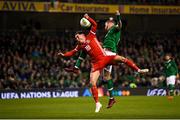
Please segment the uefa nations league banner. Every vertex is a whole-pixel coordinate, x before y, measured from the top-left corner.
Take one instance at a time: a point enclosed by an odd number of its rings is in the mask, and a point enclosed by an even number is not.
[[[7,90],[0,91],[0,99],[16,99],[31,98],[54,98],[69,97],[77,97],[81,96],[82,92],[82,90],[80,89],[66,89],[62,90],[54,89],[54,90],[52,89],[48,90],[42,89],[39,89],[35,90],[28,90],[12,91],[11,90],[5,91]]]
[[[0,99],[16,99],[33,98],[59,98],[66,97],[70,98],[77,97],[85,97],[92,96],[89,88],[80,88],[78,89],[48,89],[44,89],[26,90],[22,90],[18,91],[12,90],[1,90],[0,93]],[[128,88],[124,88],[126,89],[115,89],[113,92],[114,96],[131,96],[135,95],[152,96],[166,96],[167,92],[166,93],[166,89],[158,88],[132,88],[134,89]],[[99,97],[103,96],[107,96],[109,95],[107,90],[103,88],[98,88],[98,93]],[[180,94],[180,89],[175,89],[174,94],[179,96]]]

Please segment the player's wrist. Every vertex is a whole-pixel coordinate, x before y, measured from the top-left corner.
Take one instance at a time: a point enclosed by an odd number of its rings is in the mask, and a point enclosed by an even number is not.
[[[120,16],[120,13],[116,13],[117,16]]]
[[[116,12],[116,15],[120,15],[120,13],[118,9]]]
[[[86,15],[85,13],[84,18],[89,19],[89,17],[87,13]]]
[[[117,16],[117,20],[120,21],[121,19],[120,13],[119,15],[115,15]]]

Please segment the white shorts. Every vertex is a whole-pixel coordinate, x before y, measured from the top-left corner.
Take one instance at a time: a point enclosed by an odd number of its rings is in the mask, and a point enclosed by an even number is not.
[[[105,49],[104,49],[107,56],[108,56],[116,55],[117,54],[111,51],[109,51]],[[105,67],[104,70],[105,70],[111,73],[112,71],[112,65],[109,65]]]
[[[173,75],[166,78],[166,80],[167,86],[171,84],[174,85],[175,85],[176,77],[177,76]]]

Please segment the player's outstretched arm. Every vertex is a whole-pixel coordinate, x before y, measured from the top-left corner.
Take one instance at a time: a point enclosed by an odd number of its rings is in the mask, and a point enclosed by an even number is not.
[[[95,35],[97,28],[97,24],[95,20],[88,16],[90,15],[86,14],[85,13],[84,18],[85,18],[90,21],[91,25],[92,24],[91,30]]]
[[[118,22],[117,27],[117,28],[119,31],[122,27],[122,23],[120,13],[118,9],[116,12],[117,20],[117,24]]]
[[[65,53],[59,52],[57,54],[58,56],[65,57],[69,57],[73,56],[76,52],[80,50],[80,47],[77,45],[75,49],[72,50]]]

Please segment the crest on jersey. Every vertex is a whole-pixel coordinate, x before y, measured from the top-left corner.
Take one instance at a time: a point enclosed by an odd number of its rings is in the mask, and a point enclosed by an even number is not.
[[[86,40],[86,43],[90,43],[90,40]]]

